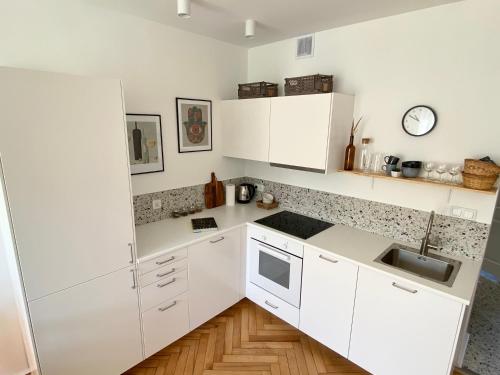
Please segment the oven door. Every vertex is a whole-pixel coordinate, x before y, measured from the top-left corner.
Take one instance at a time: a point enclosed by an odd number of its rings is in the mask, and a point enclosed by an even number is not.
[[[251,282],[296,307],[300,308],[300,296],[302,272],[302,259],[286,252],[282,250],[258,241],[251,239],[249,249],[249,277]]]

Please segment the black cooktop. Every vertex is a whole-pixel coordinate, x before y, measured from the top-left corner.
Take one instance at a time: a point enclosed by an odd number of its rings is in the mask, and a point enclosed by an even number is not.
[[[287,211],[283,211],[272,215],[255,221],[255,222],[274,229],[303,239],[307,239],[335,225],[327,222],[291,212]]]

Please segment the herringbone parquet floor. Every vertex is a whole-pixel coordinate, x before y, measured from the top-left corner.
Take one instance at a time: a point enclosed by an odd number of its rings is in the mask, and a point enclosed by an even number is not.
[[[322,374],[341,375],[349,375],[370,374],[266,311],[247,299],[240,302],[131,369],[123,375],[318,375]]]
[[[128,371],[125,375],[189,375],[193,374],[214,375],[314,375],[318,374],[355,375],[368,373],[276,317],[247,299],[240,302]]]

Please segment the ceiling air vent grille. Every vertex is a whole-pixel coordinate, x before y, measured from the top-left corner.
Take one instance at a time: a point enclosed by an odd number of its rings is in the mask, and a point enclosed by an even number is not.
[[[312,34],[310,35],[303,36],[297,39],[297,41],[296,58],[301,58],[312,57],[314,52],[314,35]]]

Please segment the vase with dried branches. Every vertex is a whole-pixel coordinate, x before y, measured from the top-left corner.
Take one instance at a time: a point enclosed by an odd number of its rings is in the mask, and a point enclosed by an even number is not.
[[[356,124],[353,118],[350,135],[350,140],[348,146],[346,147],[344,163],[344,170],[350,171],[353,170],[354,166],[355,154],[354,137],[358,129],[358,127],[362,119],[362,117],[360,117]]]

